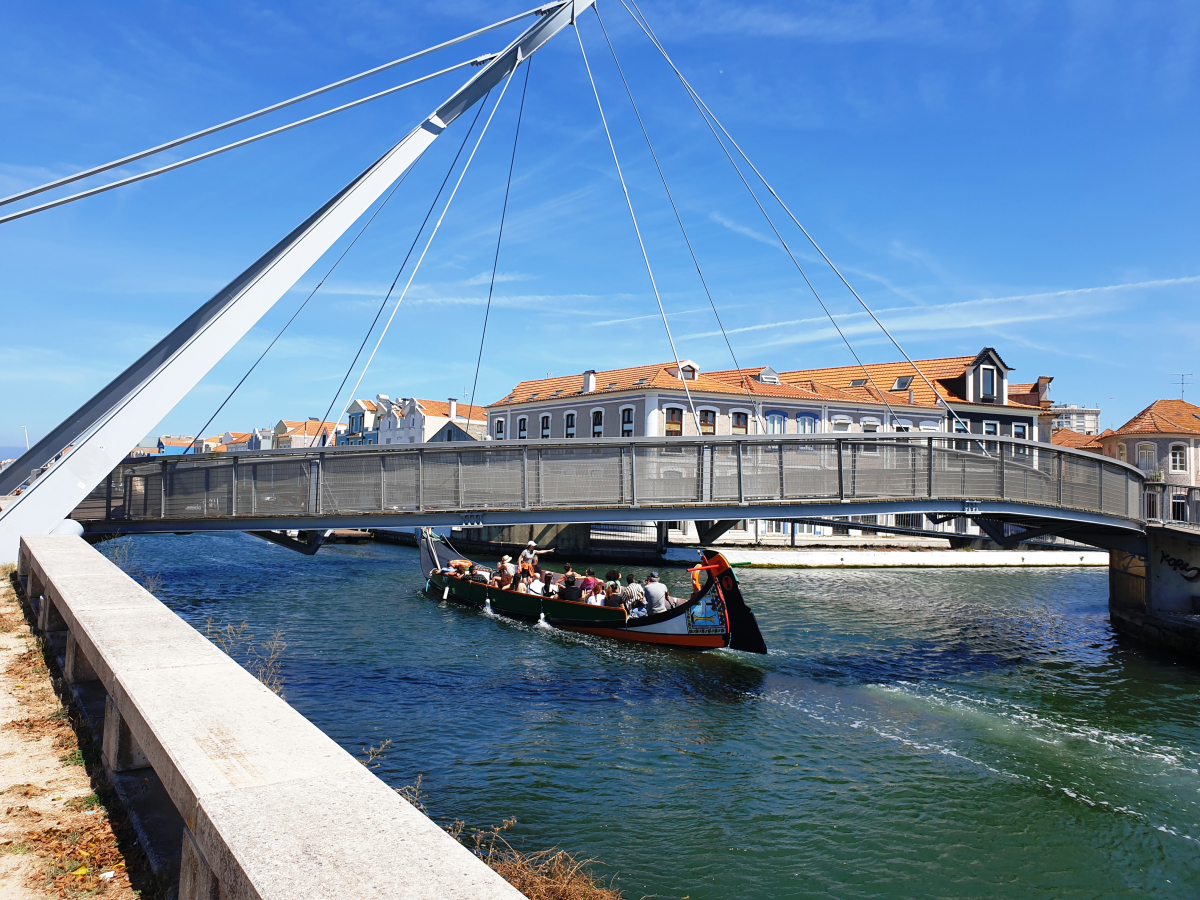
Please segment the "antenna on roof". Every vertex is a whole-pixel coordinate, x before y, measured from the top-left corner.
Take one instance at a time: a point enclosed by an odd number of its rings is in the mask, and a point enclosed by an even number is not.
[[[1186,386],[1192,383],[1186,380],[1194,373],[1171,373],[1180,379],[1179,383],[1180,389],[1180,398],[1183,399]]]

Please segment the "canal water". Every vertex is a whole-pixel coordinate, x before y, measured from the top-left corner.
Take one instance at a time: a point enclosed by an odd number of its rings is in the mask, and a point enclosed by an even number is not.
[[[514,843],[530,850],[558,846],[593,859],[629,898],[927,897],[932,898],[1197,897],[1200,884],[1200,672],[1118,640],[1108,626],[1104,570],[740,570],[743,588],[771,651],[765,658],[723,651],[703,654],[635,647],[507,621],[424,597],[416,550],[385,545],[331,546],[308,558],[244,535],[137,538],[134,565],[163,577],[162,599],[194,625],[246,623],[258,637],[284,632],[286,695],[290,703],[348,750],[394,741],[377,774],[398,788],[421,778],[430,814],[485,827],[515,815]],[[665,581],[684,587],[686,573],[664,569]]]

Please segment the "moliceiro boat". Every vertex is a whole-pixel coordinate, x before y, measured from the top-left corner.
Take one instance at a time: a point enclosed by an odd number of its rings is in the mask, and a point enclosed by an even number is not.
[[[701,563],[692,569],[693,589],[689,597],[666,611],[652,615],[632,616],[621,606],[602,606],[502,588],[489,583],[471,580],[465,573],[472,562],[457,552],[444,537],[423,528],[419,539],[422,567],[427,576],[426,592],[431,596],[477,607],[489,606],[495,614],[532,623],[540,620],[561,629],[617,639],[699,650],[722,648],[765,654],[767,650],[755,617],[743,599],[735,573],[719,551],[700,549]],[[476,571],[491,579],[492,570],[475,564]]]

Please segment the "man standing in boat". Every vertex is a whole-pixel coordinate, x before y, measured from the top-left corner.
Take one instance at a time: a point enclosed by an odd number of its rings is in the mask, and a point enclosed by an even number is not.
[[[527,570],[532,573],[538,566],[538,557],[542,554],[550,554],[554,553],[554,549],[544,550],[536,550],[537,545],[535,541],[530,540],[527,545],[526,549],[522,551],[519,557],[519,566],[521,570]]]

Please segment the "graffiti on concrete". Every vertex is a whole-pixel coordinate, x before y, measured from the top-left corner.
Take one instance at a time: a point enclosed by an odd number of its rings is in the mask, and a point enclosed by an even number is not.
[[[1161,551],[1161,556],[1160,563],[1172,569],[1188,582],[1193,582],[1200,581],[1200,567],[1190,565],[1186,560],[1171,557],[1165,551]]]

